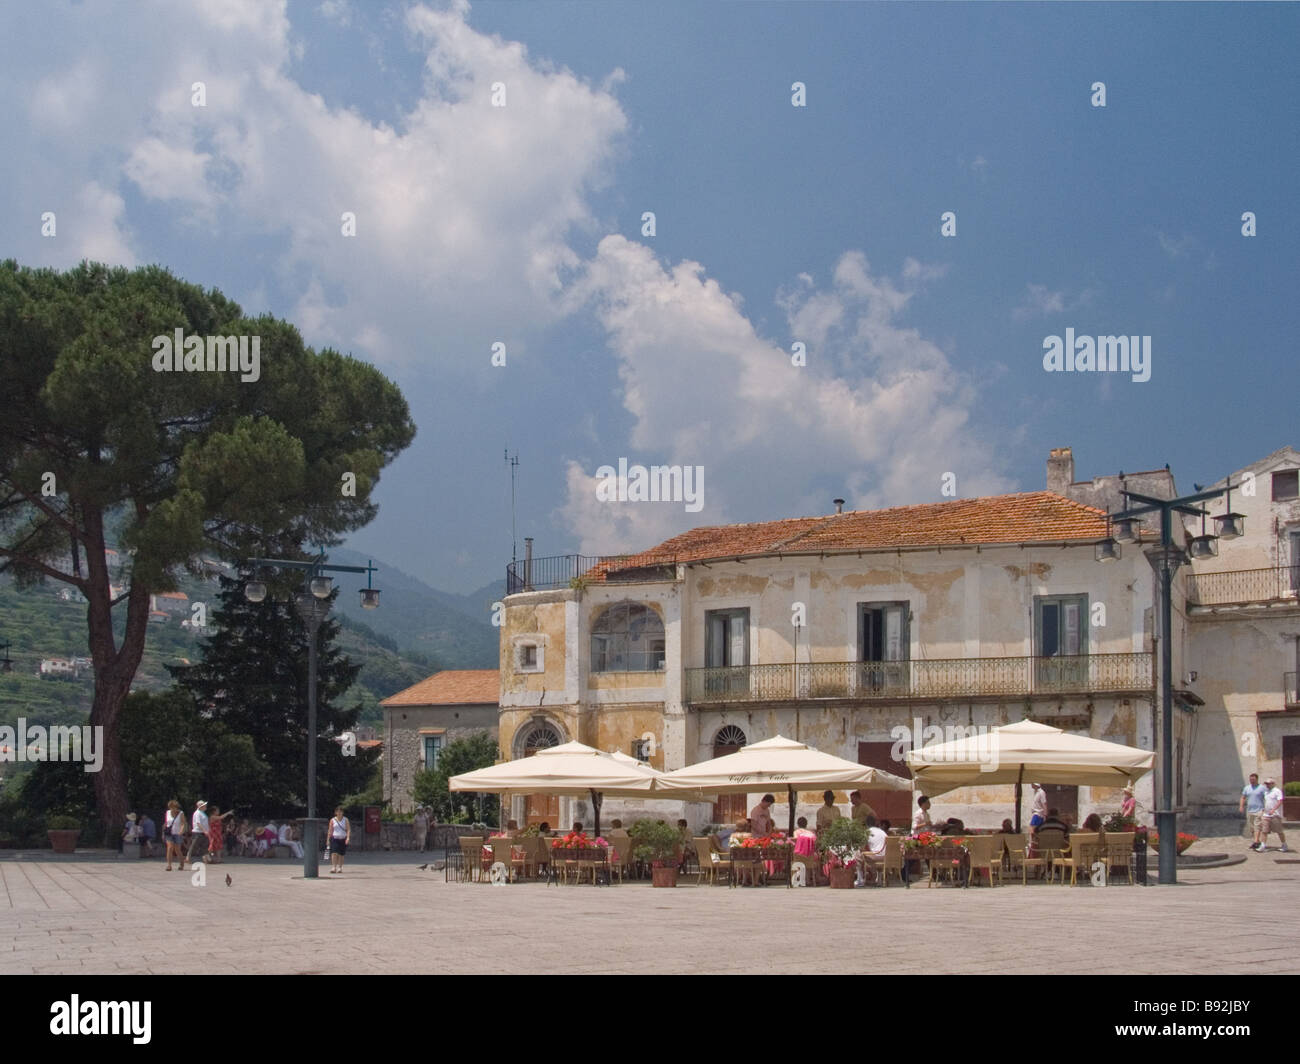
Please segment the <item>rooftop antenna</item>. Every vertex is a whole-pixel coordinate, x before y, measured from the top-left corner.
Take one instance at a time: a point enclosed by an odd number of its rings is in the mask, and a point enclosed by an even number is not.
[[[504,459],[510,468],[511,482],[511,506],[512,528],[512,564],[517,562],[517,545],[515,511],[515,490],[516,470],[519,464],[519,460],[517,450],[513,458],[506,447],[504,454]]]

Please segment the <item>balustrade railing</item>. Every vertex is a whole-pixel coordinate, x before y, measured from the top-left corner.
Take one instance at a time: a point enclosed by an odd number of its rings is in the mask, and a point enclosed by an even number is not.
[[[840,698],[878,700],[914,699],[1147,689],[1154,685],[1151,653],[1122,653],[1049,657],[993,657],[875,662],[817,662],[686,669],[686,698],[691,703],[784,701]]]
[[[1205,573],[1190,573],[1186,578],[1186,596],[1189,603],[1195,605],[1219,605],[1240,604],[1288,599],[1295,600],[1300,589],[1300,564],[1266,568]]]

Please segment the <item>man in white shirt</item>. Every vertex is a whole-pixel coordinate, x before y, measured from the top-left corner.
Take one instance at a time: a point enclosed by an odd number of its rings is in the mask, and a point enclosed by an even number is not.
[[[1031,808],[1030,828],[1038,828],[1046,819],[1048,811],[1048,798],[1046,792],[1039,783],[1035,782],[1030,784],[1033,791]]]
[[[206,801],[200,800],[196,805],[191,821],[192,836],[186,862],[191,863],[197,860],[207,861],[209,833],[210,829],[209,820],[205,812],[207,805]]]
[[[1279,852],[1289,853],[1283,829],[1284,813],[1284,798],[1282,790],[1276,786],[1276,782],[1272,777],[1263,781],[1268,790],[1265,796],[1263,813],[1261,819],[1259,852],[1265,852],[1267,848],[1267,839],[1270,832],[1275,832],[1281,841]]]
[[[913,834],[933,830],[933,824],[930,813],[930,800],[928,796],[922,794],[918,799],[918,808],[912,819]]]
[[[293,837],[292,829],[290,823],[287,821],[279,827],[278,838],[279,844],[288,847],[295,858],[301,859],[304,855],[303,847],[300,842],[296,841]]]

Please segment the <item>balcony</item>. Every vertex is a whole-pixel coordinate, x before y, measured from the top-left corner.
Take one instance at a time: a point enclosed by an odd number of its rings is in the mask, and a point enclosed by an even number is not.
[[[645,553],[636,555],[598,556],[567,555],[523,559],[507,565],[506,595],[527,591],[551,590],[579,586],[585,582],[615,583],[620,582],[670,581],[676,579],[676,561],[674,556]]]
[[[848,699],[877,701],[926,700],[988,696],[1023,696],[1037,694],[1079,694],[1109,691],[1146,691],[1154,687],[1153,657],[1149,652],[1049,657],[995,657],[879,662],[821,662],[686,669],[686,700],[692,704]]]
[[[1297,689],[1297,671],[1285,672],[1283,685],[1286,710],[1300,710],[1300,693]]]
[[[1199,606],[1236,605],[1282,601],[1297,602],[1297,590],[1300,586],[1300,566],[1280,566],[1268,568],[1230,571],[1212,573],[1191,573],[1186,578],[1186,596],[1189,604]]]

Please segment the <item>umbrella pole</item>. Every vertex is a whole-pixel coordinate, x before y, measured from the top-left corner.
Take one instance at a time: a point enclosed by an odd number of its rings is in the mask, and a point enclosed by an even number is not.
[[[603,795],[594,789],[590,789],[590,793],[594,811],[594,837],[600,837],[600,812],[603,799]]]
[[[1024,769],[1023,761],[1020,765],[1017,780],[1015,787],[1015,830],[1018,835],[1021,831],[1022,799],[1022,784]]]
[[[793,838],[795,829],[796,795],[795,789],[792,785],[788,785],[789,818],[788,821],[789,825],[788,838]]]

